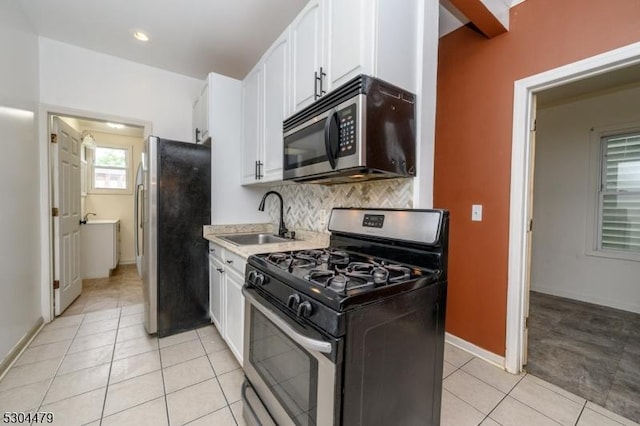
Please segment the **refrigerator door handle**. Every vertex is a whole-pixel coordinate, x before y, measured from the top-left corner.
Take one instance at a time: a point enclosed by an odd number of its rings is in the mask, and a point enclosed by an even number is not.
[[[142,276],[142,271],[141,258],[143,254],[140,248],[140,229],[144,231],[143,227],[144,213],[144,203],[140,196],[144,188],[143,181],[143,176],[142,163],[140,163],[137,170],[136,179],[136,187],[134,201],[134,236],[135,254],[137,270],[139,275]]]

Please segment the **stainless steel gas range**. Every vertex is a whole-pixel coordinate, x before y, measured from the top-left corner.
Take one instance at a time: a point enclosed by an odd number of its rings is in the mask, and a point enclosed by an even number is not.
[[[448,211],[439,210],[333,209],[329,223],[330,247],[326,249],[254,255],[249,258],[243,291],[246,301],[245,320],[244,367],[247,379],[243,387],[244,416],[249,425],[438,425],[440,417],[447,275]]]

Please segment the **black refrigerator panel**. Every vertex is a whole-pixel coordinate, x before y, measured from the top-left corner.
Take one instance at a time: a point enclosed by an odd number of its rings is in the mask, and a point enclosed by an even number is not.
[[[158,145],[158,266],[158,336],[162,337],[188,330],[210,323],[208,311],[209,299],[208,243],[202,236],[203,226],[210,224],[211,200],[211,148],[206,146],[160,139]]]

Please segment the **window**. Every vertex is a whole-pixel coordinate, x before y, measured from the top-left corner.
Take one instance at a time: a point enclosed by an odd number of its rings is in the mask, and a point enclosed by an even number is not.
[[[130,148],[107,147],[98,145],[93,152],[92,171],[92,189],[96,192],[109,192],[113,193],[124,192],[130,192],[130,186],[129,182],[130,178],[129,166],[130,160]]]
[[[605,136],[601,137],[601,164],[599,200],[599,222],[598,249],[604,251],[614,251],[640,255],[640,130],[629,133]]]

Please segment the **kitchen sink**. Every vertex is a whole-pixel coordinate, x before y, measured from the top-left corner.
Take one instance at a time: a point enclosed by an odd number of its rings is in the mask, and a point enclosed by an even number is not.
[[[272,234],[262,233],[253,233],[251,234],[243,234],[221,235],[217,236],[220,238],[230,242],[236,245],[255,245],[276,243],[289,242],[294,241],[294,240],[277,236]]]

